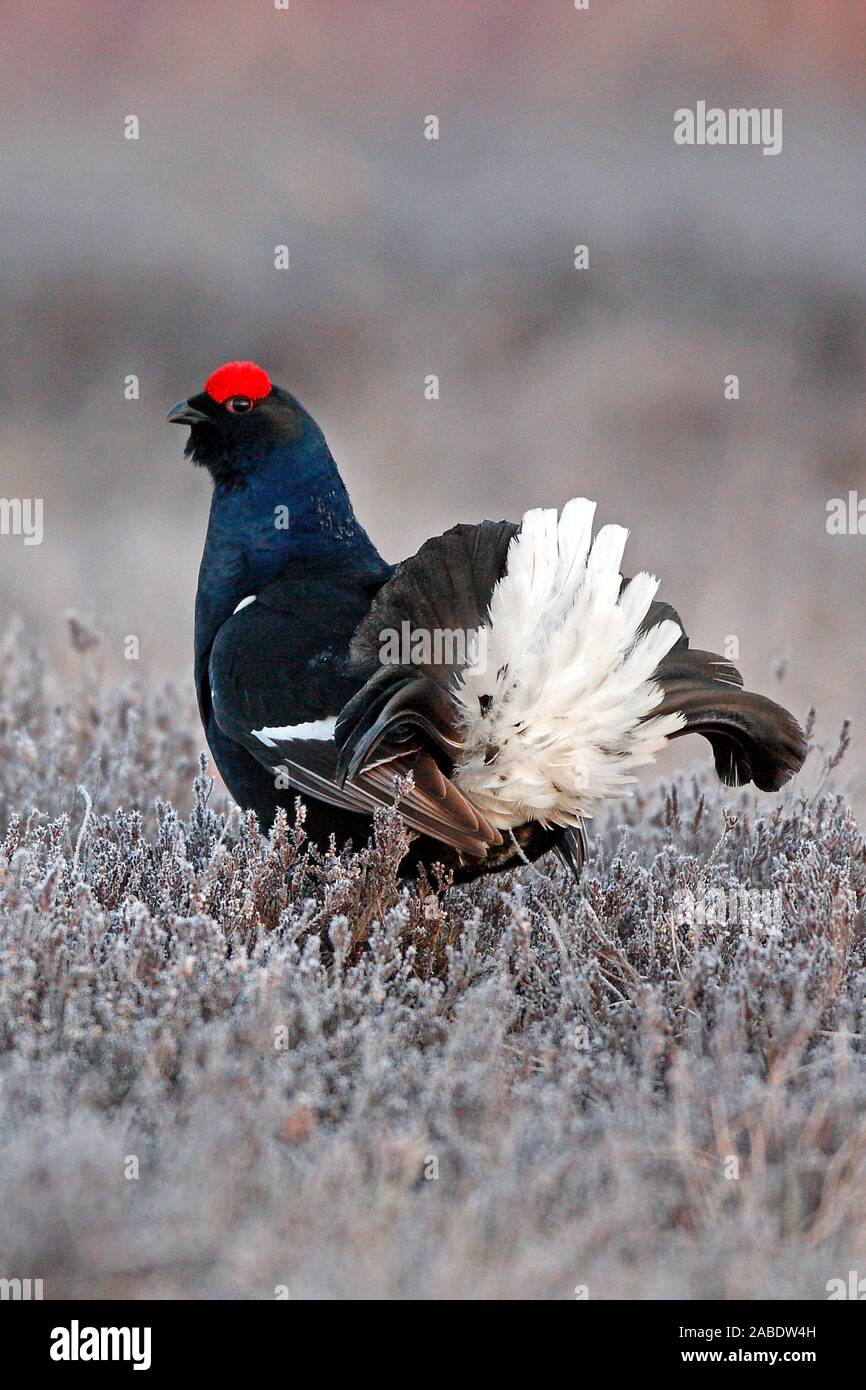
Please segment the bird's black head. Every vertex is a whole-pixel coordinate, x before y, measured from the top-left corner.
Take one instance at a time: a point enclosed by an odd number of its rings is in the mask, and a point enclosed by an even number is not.
[[[168,422],[189,425],[190,433],[184,452],[195,463],[208,469],[216,483],[231,487],[241,484],[275,448],[284,445],[289,447],[300,438],[308,418],[299,403],[286,391],[272,384],[266,372],[254,363],[241,361],[224,364],[208,377],[203,391],[173,406],[167,415]]]

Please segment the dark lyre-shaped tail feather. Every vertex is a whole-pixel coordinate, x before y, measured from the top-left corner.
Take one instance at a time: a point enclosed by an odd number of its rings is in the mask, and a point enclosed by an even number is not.
[[[670,618],[681,627],[682,637],[659,665],[654,677],[664,692],[662,702],[652,711],[652,717],[680,711],[688,723],[674,738],[693,733],[702,734],[712,745],[717,774],[724,784],[735,786],[752,782],[762,791],[778,791],[801,768],[807,753],[806,739],[796,719],[784,708],[766,697],[743,690],[743,679],[736,667],[720,655],[690,647],[683,623],[675,608],[663,601],[653,602],[642,626],[644,630]],[[625,578],[623,588],[631,581]]]
[[[769,698],[744,690],[740,673],[720,656],[678,645],[660,665],[655,677],[665,693],[662,702],[653,712],[653,716],[679,711],[685,716],[687,726],[672,738],[695,732],[707,738],[713,749],[716,771],[723,783],[735,786],[752,781],[761,791],[778,791],[801,767],[807,752],[803,731],[790,713]]]

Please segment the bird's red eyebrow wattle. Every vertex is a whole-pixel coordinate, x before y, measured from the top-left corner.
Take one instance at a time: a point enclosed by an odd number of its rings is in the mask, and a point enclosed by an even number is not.
[[[268,374],[258,365],[249,361],[237,361],[224,364],[214,371],[206,381],[204,391],[219,404],[235,396],[242,396],[254,401],[262,399],[270,393],[272,384]]]

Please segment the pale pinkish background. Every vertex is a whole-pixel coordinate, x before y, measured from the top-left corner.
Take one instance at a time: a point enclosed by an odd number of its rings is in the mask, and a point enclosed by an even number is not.
[[[813,701],[828,739],[846,713],[863,726],[866,537],[826,535],[826,500],[866,486],[864,462],[864,10],[861,4],[689,0],[600,4],[578,14],[569,0],[352,3],[294,0],[287,15],[265,0],[208,0],[207,4],[69,1],[4,11],[1,77],[4,282],[0,495],[44,496],[46,538],[41,548],[0,537],[2,607],[20,612],[55,663],[66,660],[64,611],[71,606],[103,627],[105,673],[123,669],[122,636],[140,634],[142,678],[188,677],[195,578],[208,505],[207,481],[181,460],[182,433],[163,424],[164,410],[226,358],[251,355],[302,398],[324,427],[365,524],[390,559],[458,520],[508,516],[582,492],[599,499],[600,517],[632,527],[627,566],[655,569],[698,644],[718,648],[734,633],[747,682],[783,697],[800,716]],[[784,151],[774,159],[752,148],[686,149],[673,145],[673,111],[703,98],[711,104],[783,107]],[[423,400],[423,377],[435,371],[442,382],[440,403]],[[723,401],[722,378],[739,373],[741,401]],[[273,247],[290,244],[291,271],[273,270]],[[123,401],[123,377],[140,375],[141,401]],[[572,269],[573,246],[590,244],[590,271]],[[422,138],[428,112],[441,119],[439,143]],[[141,140],[123,139],[125,114],[140,117]],[[786,655],[789,673],[778,688],[771,667]],[[862,762],[856,726],[852,774]]]

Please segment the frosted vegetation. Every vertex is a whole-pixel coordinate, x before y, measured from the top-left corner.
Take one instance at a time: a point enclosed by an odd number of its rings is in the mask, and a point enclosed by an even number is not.
[[[572,1297],[580,1285],[593,1297],[826,1297],[827,1280],[866,1270],[866,990],[864,837],[843,798],[831,789],[848,735],[831,756],[815,749],[817,792],[755,799],[699,777],[641,794],[590,836],[590,863],[579,888],[554,861],[465,889],[397,880],[404,831],[392,811],[380,815],[372,848],[317,855],[284,819],[264,841],[251,818],[217,804],[186,698],[120,687],[102,696],[87,673],[87,632],[75,629],[83,673],[62,704],[18,629],[8,634],[0,668],[0,1276],[42,1278],[50,1296],[291,1297]],[[757,923],[683,919],[676,905],[745,887],[770,893],[779,910]]]

